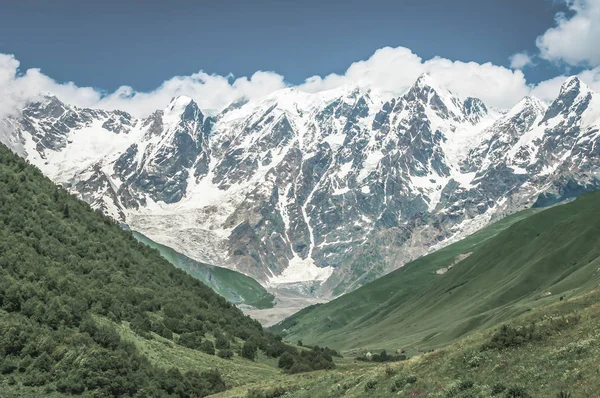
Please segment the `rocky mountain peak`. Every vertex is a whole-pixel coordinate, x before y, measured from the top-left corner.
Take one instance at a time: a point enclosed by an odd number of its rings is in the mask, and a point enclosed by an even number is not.
[[[462,102],[451,92],[445,88],[441,87],[429,74],[425,73],[419,76],[419,77],[403,97],[408,103],[419,102],[425,108],[430,108],[437,113],[440,118],[445,119],[464,120],[465,118]]]
[[[471,97],[467,97],[463,103],[464,107],[464,112],[468,119],[474,123],[478,123],[484,117],[488,114],[488,110],[484,103],[480,99]]]
[[[197,104],[191,97],[181,95],[173,98],[165,109],[162,117],[168,120],[175,119],[179,119],[189,121],[194,120],[198,120],[201,122],[204,120],[204,116]]]
[[[565,95],[570,92],[579,92],[582,87],[588,87],[576,76],[570,76],[572,77],[567,78],[563,84],[561,86],[559,97]]]
[[[574,112],[579,114],[583,113],[588,106],[593,95],[590,89],[576,76],[572,76],[565,81],[561,87],[558,97],[550,105],[542,122],[545,122],[561,114],[566,118],[568,117],[569,113]]]
[[[59,117],[67,110],[67,106],[54,95],[44,95],[39,99],[28,104],[24,111],[25,114],[51,117],[55,118]]]

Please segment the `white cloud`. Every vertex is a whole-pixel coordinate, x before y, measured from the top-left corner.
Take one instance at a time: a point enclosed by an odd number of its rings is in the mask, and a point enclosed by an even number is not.
[[[144,116],[167,105],[171,98],[180,95],[193,97],[202,109],[221,109],[240,97],[252,98],[264,95],[285,87],[283,77],[273,72],[256,72],[250,78],[244,77],[234,79],[230,76],[210,75],[202,71],[189,76],[176,76],[164,82],[156,89],[150,92],[138,92],[127,86],[121,87],[114,92],[106,95],[90,87],[79,87],[71,82],[62,84],[45,75],[38,69],[30,69],[21,75],[18,70],[20,62],[12,55],[0,54],[0,113],[0,117],[17,112],[21,109],[26,101],[34,99],[43,94],[49,93],[55,95],[64,102],[82,107],[92,107],[106,109],[120,109],[138,116]]]
[[[284,88],[285,84],[282,76],[272,72],[257,71],[250,78],[242,77],[232,80],[231,76],[210,75],[202,71],[189,76],[177,76],[166,81],[158,88],[150,92],[137,92],[132,88],[124,85],[114,92],[100,99],[94,106],[109,109],[121,109],[136,115],[146,115],[165,106],[174,96],[185,95],[194,99],[201,109],[220,110],[236,100],[245,97],[249,99],[266,95],[274,91]]]
[[[124,86],[111,93],[105,94],[88,87],[79,87],[72,83],[58,83],[37,69],[30,69],[23,73],[18,72],[19,62],[12,55],[0,54],[0,117],[21,109],[26,101],[33,99],[43,93],[50,93],[67,103],[83,107],[124,110],[138,116],[144,116],[167,105],[170,99],[178,95],[192,96],[202,109],[220,110],[232,102],[243,97],[250,99],[259,98],[286,87],[284,77],[276,73],[259,71],[249,77],[242,77],[235,79],[231,76],[210,75],[202,71],[189,76],[176,76],[164,82],[155,90],[148,92],[139,92],[128,86]],[[347,85],[358,85],[392,95],[401,95],[423,73],[429,73],[440,85],[449,89],[462,98],[469,96],[481,98],[487,105],[505,109],[511,107],[530,92],[544,100],[551,100],[558,92],[560,86],[566,77],[562,76],[541,83],[535,87],[528,85],[521,70],[513,70],[489,63],[461,62],[438,57],[424,60],[405,47],[378,49],[370,58],[352,63],[344,74],[331,74],[325,77],[313,76],[296,88],[309,92],[317,92]],[[600,91],[600,68],[580,73],[581,78],[595,89]]]
[[[563,13],[556,14],[556,26],[547,30],[544,34],[538,37],[536,43],[540,51],[540,56],[550,61],[561,61],[571,65],[585,65],[593,67],[600,65],[600,24],[600,0],[566,0],[572,14],[571,18]]]
[[[553,101],[559,93],[561,86],[569,76],[561,75],[545,81],[541,82],[533,88],[531,94],[544,101]],[[588,70],[585,70],[576,75],[578,77],[588,86],[593,90],[600,93],[600,67]]]
[[[525,52],[514,53],[510,58],[510,65],[511,69],[518,69],[520,70],[528,66],[529,66],[533,65],[533,61],[531,56]]]
[[[325,77],[313,76],[298,88],[308,91],[314,92],[352,84],[373,88],[395,95],[401,94],[423,73],[429,73],[436,82],[452,91],[462,98],[469,96],[481,98],[487,104],[495,107],[506,108],[513,105],[529,92],[523,73],[489,63],[480,64],[473,62],[452,61],[444,58],[437,57],[424,61],[410,50],[403,47],[392,48],[386,47],[376,51],[369,59],[353,63],[343,75],[332,74]]]

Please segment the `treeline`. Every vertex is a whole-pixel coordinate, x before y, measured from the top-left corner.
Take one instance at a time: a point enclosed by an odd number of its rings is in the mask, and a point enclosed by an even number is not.
[[[175,369],[166,370],[152,365],[134,346],[121,340],[119,334],[107,319],[117,324],[128,324],[134,332],[145,338],[152,338],[153,333],[192,349],[227,358],[237,354],[252,361],[259,350],[276,359],[290,348],[278,338],[263,331],[261,326],[200,282],[169,264],[157,251],[137,242],[130,233],[121,229],[114,221],[75,198],[43,176],[41,172],[0,145],[0,379],[4,382],[29,386],[44,386],[44,390],[75,394],[94,391],[103,396],[202,396],[224,390],[225,386],[218,371],[182,373]]]

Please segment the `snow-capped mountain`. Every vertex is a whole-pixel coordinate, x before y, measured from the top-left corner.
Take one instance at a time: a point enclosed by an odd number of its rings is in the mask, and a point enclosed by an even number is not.
[[[346,87],[319,93],[306,93],[289,87],[260,100],[236,102],[214,117],[207,117],[190,98],[177,97],[165,109],[139,120],[124,112],[75,108],[50,97],[29,104],[20,117],[5,120],[0,139],[56,181],[64,185],[86,201],[162,244],[168,245],[197,260],[235,268],[270,286],[302,286],[307,293],[330,297],[355,288],[423,254],[465,236],[494,219],[528,206],[551,204],[599,187],[600,96],[574,77],[565,82],[557,99],[549,105],[527,96],[506,113],[492,110],[476,98],[459,99],[424,74],[401,96],[387,101],[378,93],[358,87]]]

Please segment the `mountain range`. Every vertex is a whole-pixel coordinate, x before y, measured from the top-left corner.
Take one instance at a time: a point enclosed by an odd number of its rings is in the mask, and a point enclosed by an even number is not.
[[[478,98],[461,99],[424,74],[403,94],[394,98],[354,85],[317,93],[308,93],[289,87],[258,100],[238,101],[215,115],[204,113],[190,97],[175,97],[167,107],[141,119],[124,112],[77,108],[50,96],[28,103],[19,115],[1,121],[0,140],[51,178],[91,205],[163,245],[169,246],[197,261],[224,266],[249,275],[272,290],[293,288],[307,295],[330,298],[355,289],[431,251],[442,248],[507,215],[526,208],[548,206],[600,187],[600,148],[595,148],[600,136],[600,96],[574,76],[565,81],[556,99],[548,104],[527,96],[507,112],[489,108]]]

